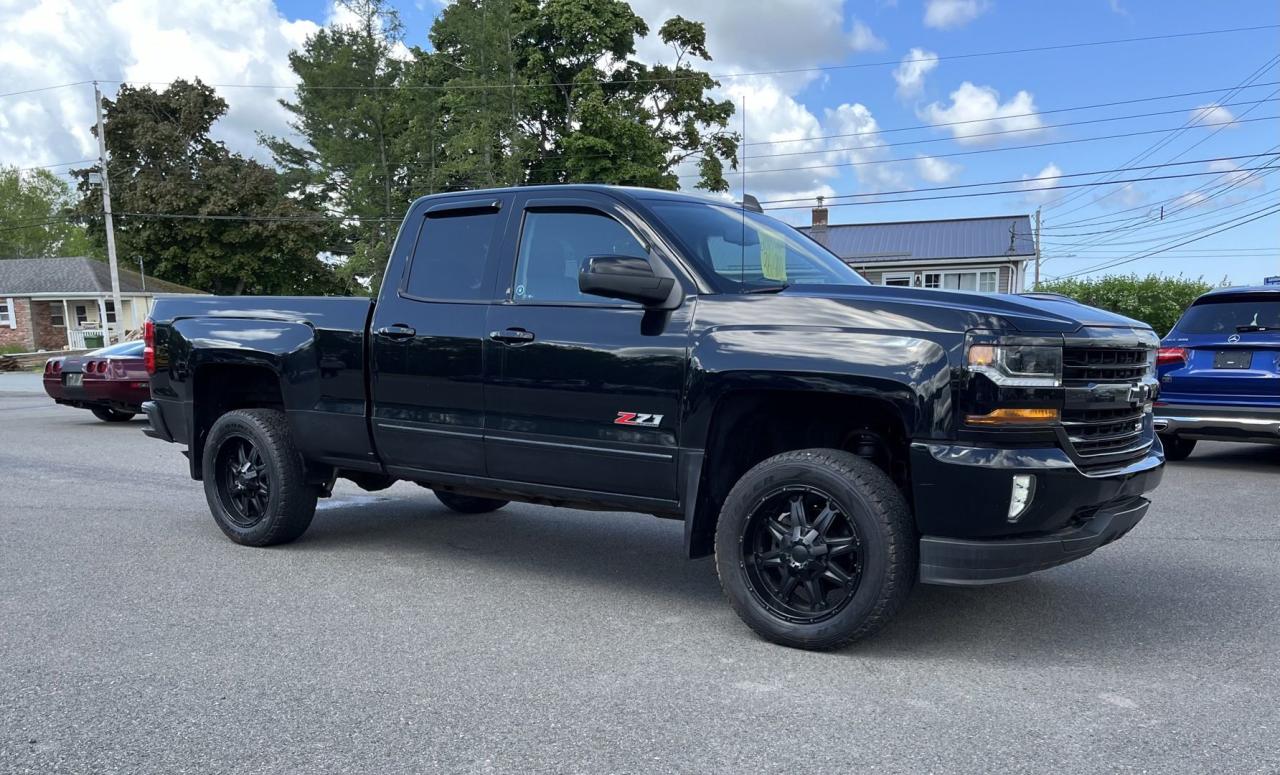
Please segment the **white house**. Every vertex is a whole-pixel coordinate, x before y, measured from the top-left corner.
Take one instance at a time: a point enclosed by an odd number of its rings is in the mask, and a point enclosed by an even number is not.
[[[28,351],[74,349],[99,346],[104,337],[104,321],[114,340],[116,331],[130,333],[140,329],[156,297],[177,294],[201,294],[198,290],[153,278],[145,278],[137,272],[119,269],[122,310],[114,310],[109,269],[105,262],[86,257],[35,259],[0,259],[0,347],[17,348]]]
[[[812,226],[800,228],[836,254],[873,284],[1002,293],[1020,293],[1026,285],[1026,263],[1035,258],[1036,252],[1029,215],[1018,215],[936,220],[828,225],[826,207],[813,208]]]

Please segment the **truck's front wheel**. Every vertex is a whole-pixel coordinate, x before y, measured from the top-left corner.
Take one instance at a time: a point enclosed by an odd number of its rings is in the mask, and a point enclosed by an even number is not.
[[[912,517],[900,492],[878,467],[852,454],[834,449],[812,449],[785,453],[769,458],[748,471],[731,490],[719,517],[716,534],[716,563],[721,585],[735,611],[756,632],[767,639],[788,646],[811,649],[835,649],[878,631],[901,608],[913,582],[917,552]]]
[[[306,482],[303,462],[292,440],[284,412],[267,409],[248,409],[228,412],[215,422],[208,435],[203,454],[204,489],[210,509],[218,525],[231,540],[244,545],[265,546],[290,542],[301,536],[310,525],[315,512],[318,490]]]

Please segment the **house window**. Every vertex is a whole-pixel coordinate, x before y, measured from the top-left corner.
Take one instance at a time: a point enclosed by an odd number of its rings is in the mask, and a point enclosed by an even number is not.
[[[16,328],[16,324],[14,312],[14,306],[12,298],[5,297],[0,299],[0,326],[6,326],[12,328]]]
[[[116,318],[114,302],[109,300],[105,302],[107,324],[116,324]]]
[[[924,274],[924,287],[968,291],[974,291],[984,293],[995,293],[998,289],[999,272],[995,269],[958,272],[932,272]]]
[[[63,307],[59,304],[50,304],[49,308],[49,322],[54,327],[65,327],[65,317]]]
[[[882,276],[882,284],[886,286],[903,287],[911,287],[913,284],[913,273],[887,273]]]
[[[75,319],[78,327],[84,327],[88,322],[87,306],[79,304],[74,306]]]

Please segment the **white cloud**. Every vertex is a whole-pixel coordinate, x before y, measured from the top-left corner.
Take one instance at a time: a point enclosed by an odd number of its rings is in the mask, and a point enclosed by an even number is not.
[[[92,79],[158,82],[157,89],[176,78],[201,78],[207,83],[292,84],[294,80],[286,55],[319,28],[313,22],[283,19],[272,0],[242,0],[233,4],[216,0],[114,0],[97,5],[69,0],[48,0],[19,10],[8,4],[0,10],[0,38],[6,42],[0,54],[0,83],[38,86]],[[6,162],[26,166],[96,157],[96,145],[88,129],[94,119],[92,88],[88,85],[5,98],[0,115],[0,143]],[[288,134],[288,115],[275,101],[288,93],[274,89],[218,89],[230,109],[214,130],[232,149],[264,159],[269,155],[257,144],[255,131]],[[108,96],[114,94],[115,84],[103,83]]]
[[[1191,121],[1196,124],[1204,125],[1208,124],[1225,125],[1225,128],[1233,128],[1236,117],[1227,107],[1211,103],[1196,108],[1190,112]]]
[[[880,155],[876,122],[864,105],[847,105],[816,115],[796,97],[822,75],[812,71],[775,75],[720,78],[722,86],[712,93],[718,99],[731,99],[739,109],[746,99],[748,191],[762,199],[805,198],[836,194],[833,185],[846,169],[823,167],[828,164],[868,160]],[[637,58],[647,62],[671,62],[670,50],[655,35],[665,19],[677,14],[705,23],[713,62],[700,66],[718,75],[776,69],[794,69],[841,63],[858,48],[883,44],[865,24],[845,16],[842,0],[779,0],[755,3],[745,10],[742,3],[719,0],[700,3],[694,8],[677,0],[632,0],[632,8],[646,20],[652,33],[637,44]],[[889,164],[853,168],[861,183],[883,187],[898,174]],[[681,187],[692,188],[696,181],[696,173],[681,176]],[[854,136],[821,140],[813,138],[847,132]],[[733,116],[729,130],[739,131],[740,114]],[[737,173],[726,175],[735,190],[740,186]],[[682,172],[695,172],[695,164],[682,167]],[[762,145],[756,143],[780,140],[792,142]]]
[[[1227,160],[1210,161],[1206,166],[1208,171],[1223,173],[1219,177],[1211,179],[1211,184],[1215,186],[1226,184],[1232,186],[1232,190],[1253,189],[1262,189],[1266,186],[1257,172],[1241,170],[1234,162]]]
[[[926,26],[941,29],[946,29],[964,26],[988,10],[990,6],[986,0],[927,0],[925,8],[924,22]]]
[[[923,90],[925,76],[938,66],[938,57],[936,53],[919,48],[912,48],[897,67],[892,71],[892,75],[897,85],[897,94],[899,98],[907,99],[920,95]]]
[[[1055,196],[1053,189],[1057,187],[1063,174],[1061,169],[1054,163],[1050,162],[1034,176],[1021,176],[1024,182],[1020,186],[1026,193],[1026,199],[1031,202],[1036,203],[1047,201]]]
[[[850,49],[856,53],[880,51],[885,49],[887,45],[884,40],[876,36],[870,27],[860,20],[854,19],[849,39]]]
[[[934,124],[950,124],[946,127],[957,141],[964,143],[992,142],[993,138],[981,136],[993,132],[1016,132],[1016,135],[1003,135],[1007,139],[1024,137],[1023,132],[1029,133],[1041,129],[1043,124],[1037,112],[1033,96],[1027,91],[1020,91],[1007,101],[1002,103],[998,92],[990,86],[977,86],[965,80],[959,88],[950,94],[951,104],[931,103],[919,112],[921,119]]]
[[[959,165],[934,157],[923,155],[918,155],[915,162],[916,171],[920,178],[930,183],[937,184],[946,183],[953,179],[962,169]]]
[[[1120,0],[1109,0],[1109,7],[1112,12],[1119,15],[1128,17],[1130,15],[1129,10],[1122,6]]]

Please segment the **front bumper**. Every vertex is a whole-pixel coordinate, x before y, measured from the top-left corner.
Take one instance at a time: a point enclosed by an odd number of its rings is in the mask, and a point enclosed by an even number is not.
[[[1155,406],[1154,424],[1157,432],[1182,438],[1231,441],[1258,442],[1280,444],[1280,407],[1252,407],[1219,405],[1165,404]]]
[[[993,540],[971,540],[926,536],[920,541],[920,581],[924,583],[959,586],[991,584],[1015,580],[1036,572],[1076,560],[1121,537],[1142,519],[1151,503],[1144,498],[1136,497],[1122,502],[1106,506],[1079,524],[1047,535]]]
[[[1161,483],[1165,452],[1157,439],[1144,456],[1118,467],[1082,470],[1059,448],[1001,448],[922,442],[912,444],[912,480],[917,526],[921,534],[921,582],[944,584],[978,584],[1005,581],[1082,557],[1127,532],[1145,513],[1148,503],[1142,496]],[[1021,514],[1010,520],[1010,502],[1015,474],[1034,478],[1034,496]]]

